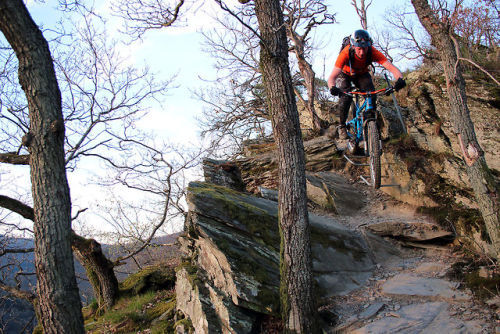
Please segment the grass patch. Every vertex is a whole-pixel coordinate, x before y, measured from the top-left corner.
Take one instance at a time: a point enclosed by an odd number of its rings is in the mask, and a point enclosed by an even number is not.
[[[132,319],[136,323],[138,323],[145,319],[141,312],[145,304],[150,303],[154,300],[156,293],[151,291],[141,295],[135,296],[128,298],[124,298],[120,299],[115,307],[110,311],[103,315],[103,320],[112,322],[113,323],[118,323],[123,321],[127,319]]]

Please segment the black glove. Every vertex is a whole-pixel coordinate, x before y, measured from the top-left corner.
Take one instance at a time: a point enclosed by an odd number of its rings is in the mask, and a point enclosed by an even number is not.
[[[335,86],[332,86],[330,89],[330,93],[334,96],[339,96],[343,93],[342,90],[341,90]]]
[[[406,83],[404,79],[402,78],[400,78],[395,82],[394,87],[395,91],[399,91],[400,90],[406,86]]]

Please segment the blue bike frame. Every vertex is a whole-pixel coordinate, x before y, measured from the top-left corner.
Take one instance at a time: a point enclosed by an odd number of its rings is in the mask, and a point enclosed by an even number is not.
[[[348,128],[352,126],[355,130],[355,138],[350,138],[355,140],[356,143],[359,143],[364,140],[364,126],[368,119],[364,119],[364,114],[368,113],[374,110],[373,101],[373,96],[369,93],[365,98],[362,105],[359,105],[357,101],[355,101],[356,110],[354,118],[345,123]],[[348,131],[348,136],[352,137],[352,135]]]

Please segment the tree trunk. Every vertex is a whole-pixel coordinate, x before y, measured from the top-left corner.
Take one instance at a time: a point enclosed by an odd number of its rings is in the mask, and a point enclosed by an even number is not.
[[[93,239],[86,239],[78,235],[72,231],[72,246],[75,255],[86,271],[89,280],[92,286],[94,294],[98,302],[99,309],[106,310],[110,308],[114,303],[118,295],[118,282],[115,274],[113,270],[114,264],[106,258],[102,251],[101,246],[98,242]],[[18,214],[27,219],[34,221],[34,209],[21,202],[6,196],[0,195],[0,207],[7,209]],[[11,292],[8,286],[0,284],[0,289]]]
[[[298,62],[299,70],[304,80],[304,85],[306,86],[308,99],[304,104],[304,106],[310,115],[313,125],[313,130],[320,131],[322,127],[321,125],[321,121],[316,112],[314,103],[316,94],[315,93],[315,73],[311,65],[307,61],[305,57],[304,46],[304,41],[292,31],[288,28],[288,34],[289,38],[293,41],[294,45],[293,49],[295,53]]]
[[[76,257],[86,270],[87,276],[92,286],[94,294],[99,306],[99,312],[109,310],[114,304],[118,295],[118,281],[113,270],[114,264],[106,258],[102,251],[101,245],[93,239],[86,239],[73,233],[73,239],[72,246]]]
[[[71,247],[71,207],[69,189],[65,172],[64,155],[64,127],[61,103],[61,96],[56,78],[49,47],[40,30],[33,21],[22,0],[0,0],[0,29],[15,52],[19,62],[19,81],[27,97],[30,121],[30,140],[26,141],[30,154],[30,169],[34,207],[35,265],[37,276],[37,293],[40,299],[36,306],[44,333],[84,333],[80,299],[74,271],[74,265]]]
[[[287,332],[302,333],[318,333],[316,318],[315,305],[313,297],[313,282],[305,175],[305,158],[297,108],[295,101],[288,61],[288,51],[285,27],[283,23],[283,17],[278,0],[255,0],[255,9],[259,24],[261,36],[260,66],[268,101],[268,106],[272,119],[273,132],[278,149],[279,159],[279,222],[281,237],[281,252],[280,256],[281,284],[280,290],[283,321]]]
[[[487,165],[481,149],[478,143],[468,107],[464,80],[455,47],[451,35],[451,27],[443,20],[439,20],[434,14],[426,0],[411,0],[420,21],[432,38],[432,42],[438,49],[443,66],[446,79],[448,95],[450,103],[450,119],[458,137],[466,165],[467,173],[486,227],[486,231],[491,242],[491,248],[490,252],[496,259],[500,259],[500,212],[498,202],[499,190]]]

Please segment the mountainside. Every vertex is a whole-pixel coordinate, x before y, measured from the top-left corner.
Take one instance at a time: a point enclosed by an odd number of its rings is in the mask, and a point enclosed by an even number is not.
[[[0,291],[0,332],[5,333],[19,333],[25,330],[29,332],[34,328],[34,322],[27,326],[30,321],[36,320],[32,305],[24,300],[14,299],[8,296]],[[160,246],[154,248],[150,249],[147,256],[138,255],[137,260],[143,267],[150,265],[151,258],[165,258],[176,256],[177,252],[176,247],[160,245],[169,245],[174,243],[179,234],[173,234],[154,238],[152,243]],[[17,264],[18,269],[14,271],[9,271],[8,274],[0,279],[5,283],[15,285],[14,277],[17,271],[21,268],[23,272],[31,273],[35,273],[34,262],[34,253],[15,253],[0,257],[0,267],[12,263]],[[92,288],[86,277],[86,273],[84,267],[75,259],[75,271],[83,306],[90,304],[93,300],[93,293]],[[117,278],[122,281],[131,274],[138,271],[138,266],[133,260],[129,259],[116,271]],[[34,247],[34,243],[33,239],[19,238],[8,239],[8,243],[11,248],[30,248]],[[24,290],[35,290],[36,280],[34,275],[24,276],[20,281],[21,283],[20,288]],[[102,244],[103,252],[109,256],[111,252],[115,256],[123,251],[113,245]]]
[[[498,300],[493,298],[486,307],[468,291],[456,289],[458,283],[450,281],[447,275],[454,270],[452,264],[461,260],[456,251],[469,250],[487,256],[489,242],[484,233],[484,224],[468,181],[456,135],[451,128],[442,72],[437,65],[408,75],[409,88],[397,94],[406,127],[406,135],[390,98],[379,98],[383,147],[382,165],[382,189],[375,191],[361,184],[359,176],[369,173],[365,168],[347,163],[343,156],[347,144],[328,131],[326,136],[306,138],[304,143],[306,155],[307,191],[311,216],[315,279],[319,287],[323,318],[334,331],[363,333],[390,333],[458,331],[460,327],[468,333],[490,332],[497,316],[492,311],[498,308]],[[225,332],[225,328],[238,333],[265,332],[269,323],[279,323],[276,312],[278,263],[277,212],[261,197],[276,201],[278,180],[275,146],[271,139],[249,141],[243,152],[244,157],[233,161],[204,160],[206,184],[190,184],[188,197],[190,212],[186,221],[186,236],[180,239],[186,257],[185,268],[178,271],[176,291],[178,300],[177,308],[190,318],[196,331],[211,333]],[[469,105],[477,134],[488,164],[496,178],[500,175],[499,149],[500,131],[499,90],[484,83],[468,80]],[[498,274],[487,265],[479,280],[479,286],[491,284],[498,288]],[[357,265],[365,255],[371,260],[364,263],[364,276],[355,278],[345,274],[335,279],[334,270],[358,272]],[[323,264],[317,259],[330,254],[352,256],[347,262],[337,259]],[[341,226],[354,235],[339,237],[327,231]],[[314,231],[319,227],[313,212],[321,215],[327,230]],[[460,316],[455,310],[470,310],[467,317]],[[307,115],[302,115],[302,127],[307,128]],[[376,237],[373,233],[396,240],[390,241]],[[351,283],[354,290],[341,290]],[[335,125],[335,114],[330,121]],[[371,249],[370,242],[377,245]]]
[[[401,125],[390,96],[378,99],[383,150],[382,161],[382,187],[375,191],[360,180],[369,173],[366,167],[350,165],[344,157],[347,141],[339,140],[332,129],[339,123],[334,111],[336,102],[324,104],[320,114],[333,125],[323,136],[307,135],[304,139],[307,190],[316,295],[323,327],[329,333],[493,333],[500,319],[498,290],[500,286],[498,267],[487,259],[488,240],[485,236],[483,221],[468,181],[456,136],[451,128],[442,72],[437,65],[408,74],[408,87],[397,94],[406,129]],[[152,250],[159,263],[137,271],[137,266],[129,262],[120,287],[121,298],[109,312],[99,315],[94,303],[85,308],[86,330],[90,333],[278,333],[283,329],[279,316],[279,258],[280,240],[277,208],[278,162],[272,137],[247,142],[239,157],[231,161],[204,160],[204,181],[190,183],[186,193],[189,210],[186,216],[184,233],[178,237],[178,246]],[[483,83],[468,80],[468,90],[471,115],[488,164],[497,179],[500,175],[499,147],[500,137],[500,90]],[[300,115],[304,133],[309,133],[307,115]],[[165,258],[176,258],[171,264]]]

